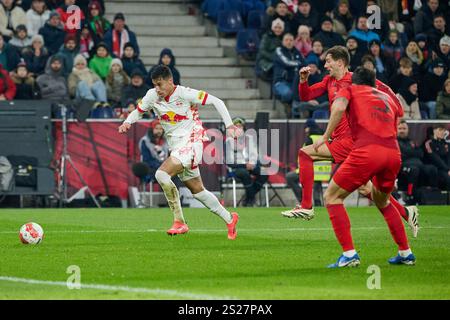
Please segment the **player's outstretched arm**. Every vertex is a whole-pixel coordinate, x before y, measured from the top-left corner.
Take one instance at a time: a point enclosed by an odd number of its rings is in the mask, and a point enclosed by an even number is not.
[[[314,144],[314,149],[317,151],[319,147],[327,141],[331,136],[331,135],[341,120],[346,109],[348,105],[348,101],[345,97],[340,97],[335,100],[332,105],[330,119],[328,123],[327,128],[323,136],[318,139]]]
[[[227,129],[227,134],[233,137],[237,137],[243,134],[242,130],[234,125],[233,124],[231,117],[227,108],[222,100],[212,95],[208,95],[207,102],[208,103],[213,104],[223,120]]]
[[[137,109],[130,113],[125,121],[119,126],[118,130],[121,134],[125,133],[130,129],[132,124],[136,122],[140,119],[142,118],[142,114],[144,114]]]

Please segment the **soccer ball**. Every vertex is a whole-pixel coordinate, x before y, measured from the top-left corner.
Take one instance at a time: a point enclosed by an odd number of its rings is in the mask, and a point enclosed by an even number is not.
[[[44,232],[42,228],[39,224],[32,222],[25,224],[20,228],[19,235],[19,237],[22,243],[25,244],[38,244],[42,241],[44,236]]]

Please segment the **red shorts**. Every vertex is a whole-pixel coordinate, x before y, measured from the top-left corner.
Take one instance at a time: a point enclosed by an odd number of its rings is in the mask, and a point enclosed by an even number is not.
[[[353,149],[354,144],[353,140],[351,136],[346,136],[348,137],[333,139],[331,142],[327,141],[326,144],[333,158],[335,163],[338,164],[343,163]]]
[[[388,193],[392,192],[398,172],[401,166],[401,155],[398,149],[389,148],[379,145],[372,144],[360,148],[354,149],[334,174],[333,179],[340,187],[350,192],[354,191],[371,180],[377,189],[384,193]]]

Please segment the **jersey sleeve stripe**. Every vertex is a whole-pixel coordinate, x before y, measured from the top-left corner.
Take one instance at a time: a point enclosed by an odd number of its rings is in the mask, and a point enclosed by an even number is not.
[[[145,111],[141,109],[139,105],[137,107],[138,112],[142,113],[146,112]]]
[[[202,101],[202,105],[205,105],[206,102],[208,97],[208,93],[205,93],[205,95]]]

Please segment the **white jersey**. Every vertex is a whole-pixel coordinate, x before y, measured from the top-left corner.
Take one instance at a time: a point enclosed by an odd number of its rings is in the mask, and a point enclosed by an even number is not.
[[[207,139],[202,123],[199,118],[198,105],[204,105],[208,103],[208,94],[204,91],[200,91],[178,85],[170,96],[163,98],[158,96],[155,89],[150,89],[142,100],[138,107],[138,111],[142,113],[152,109],[158,118],[165,131],[168,144],[171,149],[179,148],[197,142],[203,141]]]

